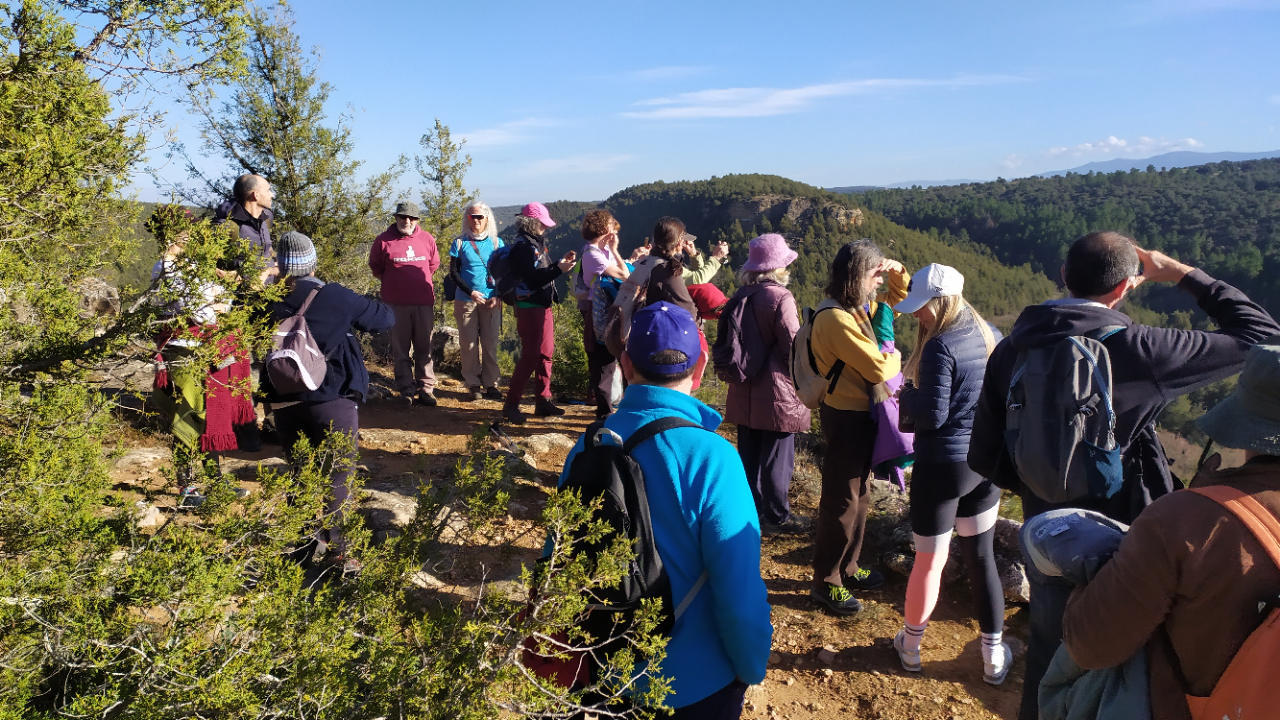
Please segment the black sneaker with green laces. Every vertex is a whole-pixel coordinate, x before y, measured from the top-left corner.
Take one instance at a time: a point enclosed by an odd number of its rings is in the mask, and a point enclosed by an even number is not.
[[[842,586],[828,583],[821,590],[816,588],[811,590],[811,596],[829,611],[835,615],[844,616],[854,615],[863,609],[862,604],[853,596],[851,592]]]
[[[884,575],[877,570],[865,568],[861,568],[852,575],[847,576],[844,582],[844,587],[851,590],[870,590],[875,589],[883,585],[885,581]]]

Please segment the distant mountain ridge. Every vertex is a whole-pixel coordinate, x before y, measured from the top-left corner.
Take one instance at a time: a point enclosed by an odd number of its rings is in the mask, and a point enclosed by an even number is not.
[[[1230,161],[1234,162],[1265,159],[1280,157],[1280,150],[1253,153],[1231,152],[1207,153],[1188,151],[1176,151],[1146,158],[1133,159],[1121,158],[1091,162],[1081,166],[1067,170],[1053,171],[1036,175],[1043,178],[1066,175],[1067,173],[1086,174],[1090,172],[1099,173],[1127,172],[1133,169],[1144,170],[1149,166],[1153,166],[1157,169],[1191,167],[1220,162]]]
[[[841,194],[856,194],[873,190],[888,189],[907,189],[918,186],[924,188],[939,186],[959,185],[973,183],[984,182],[980,180],[960,178],[962,179],[932,180],[917,180],[901,182],[882,186],[872,185],[848,186],[824,188],[830,192]]]

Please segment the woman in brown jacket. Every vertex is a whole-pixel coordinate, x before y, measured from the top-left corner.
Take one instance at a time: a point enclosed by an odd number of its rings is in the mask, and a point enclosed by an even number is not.
[[[729,303],[745,302],[740,341],[749,356],[764,358],[761,368],[743,383],[729,383],[725,421],[737,424],[738,450],[748,478],[764,535],[804,532],[809,524],[791,516],[788,493],[794,469],[794,433],[810,430],[810,411],[798,400],[790,376],[790,359],[793,340],[800,326],[795,297],[785,288],[790,279],[786,268],[798,257],[779,234],[765,234],[750,242],[748,259],[739,273],[741,287]]]

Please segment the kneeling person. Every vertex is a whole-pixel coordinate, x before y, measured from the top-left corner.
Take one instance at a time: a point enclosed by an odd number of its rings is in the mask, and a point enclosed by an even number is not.
[[[664,702],[675,710],[674,718],[739,718],[747,685],[763,681],[771,645],[770,608],[760,570],[760,531],[754,503],[735,447],[713,432],[721,422],[720,414],[690,395],[693,378],[701,375],[706,361],[693,318],[684,308],[658,301],[635,314],[621,365],[629,384],[616,412],[605,421],[605,427],[624,439],[653,420],[675,416],[702,426],[673,428],[637,446],[631,455],[643,471],[656,548],[670,578],[672,598],[684,598],[706,572],[707,579],[673,627],[661,673],[671,679],[671,693]],[[585,446],[580,438],[567,460],[559,483],[565,483],[574,458]]]

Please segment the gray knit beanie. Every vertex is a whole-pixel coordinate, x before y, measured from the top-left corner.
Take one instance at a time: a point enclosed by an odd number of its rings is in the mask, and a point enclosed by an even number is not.
[[[317,266],[317,256],[313,242],[304,234],[294,231],[290,231],[281,236],[277,243],[277,262],[281,278],[294,277],[303,277],[313,274]]]

